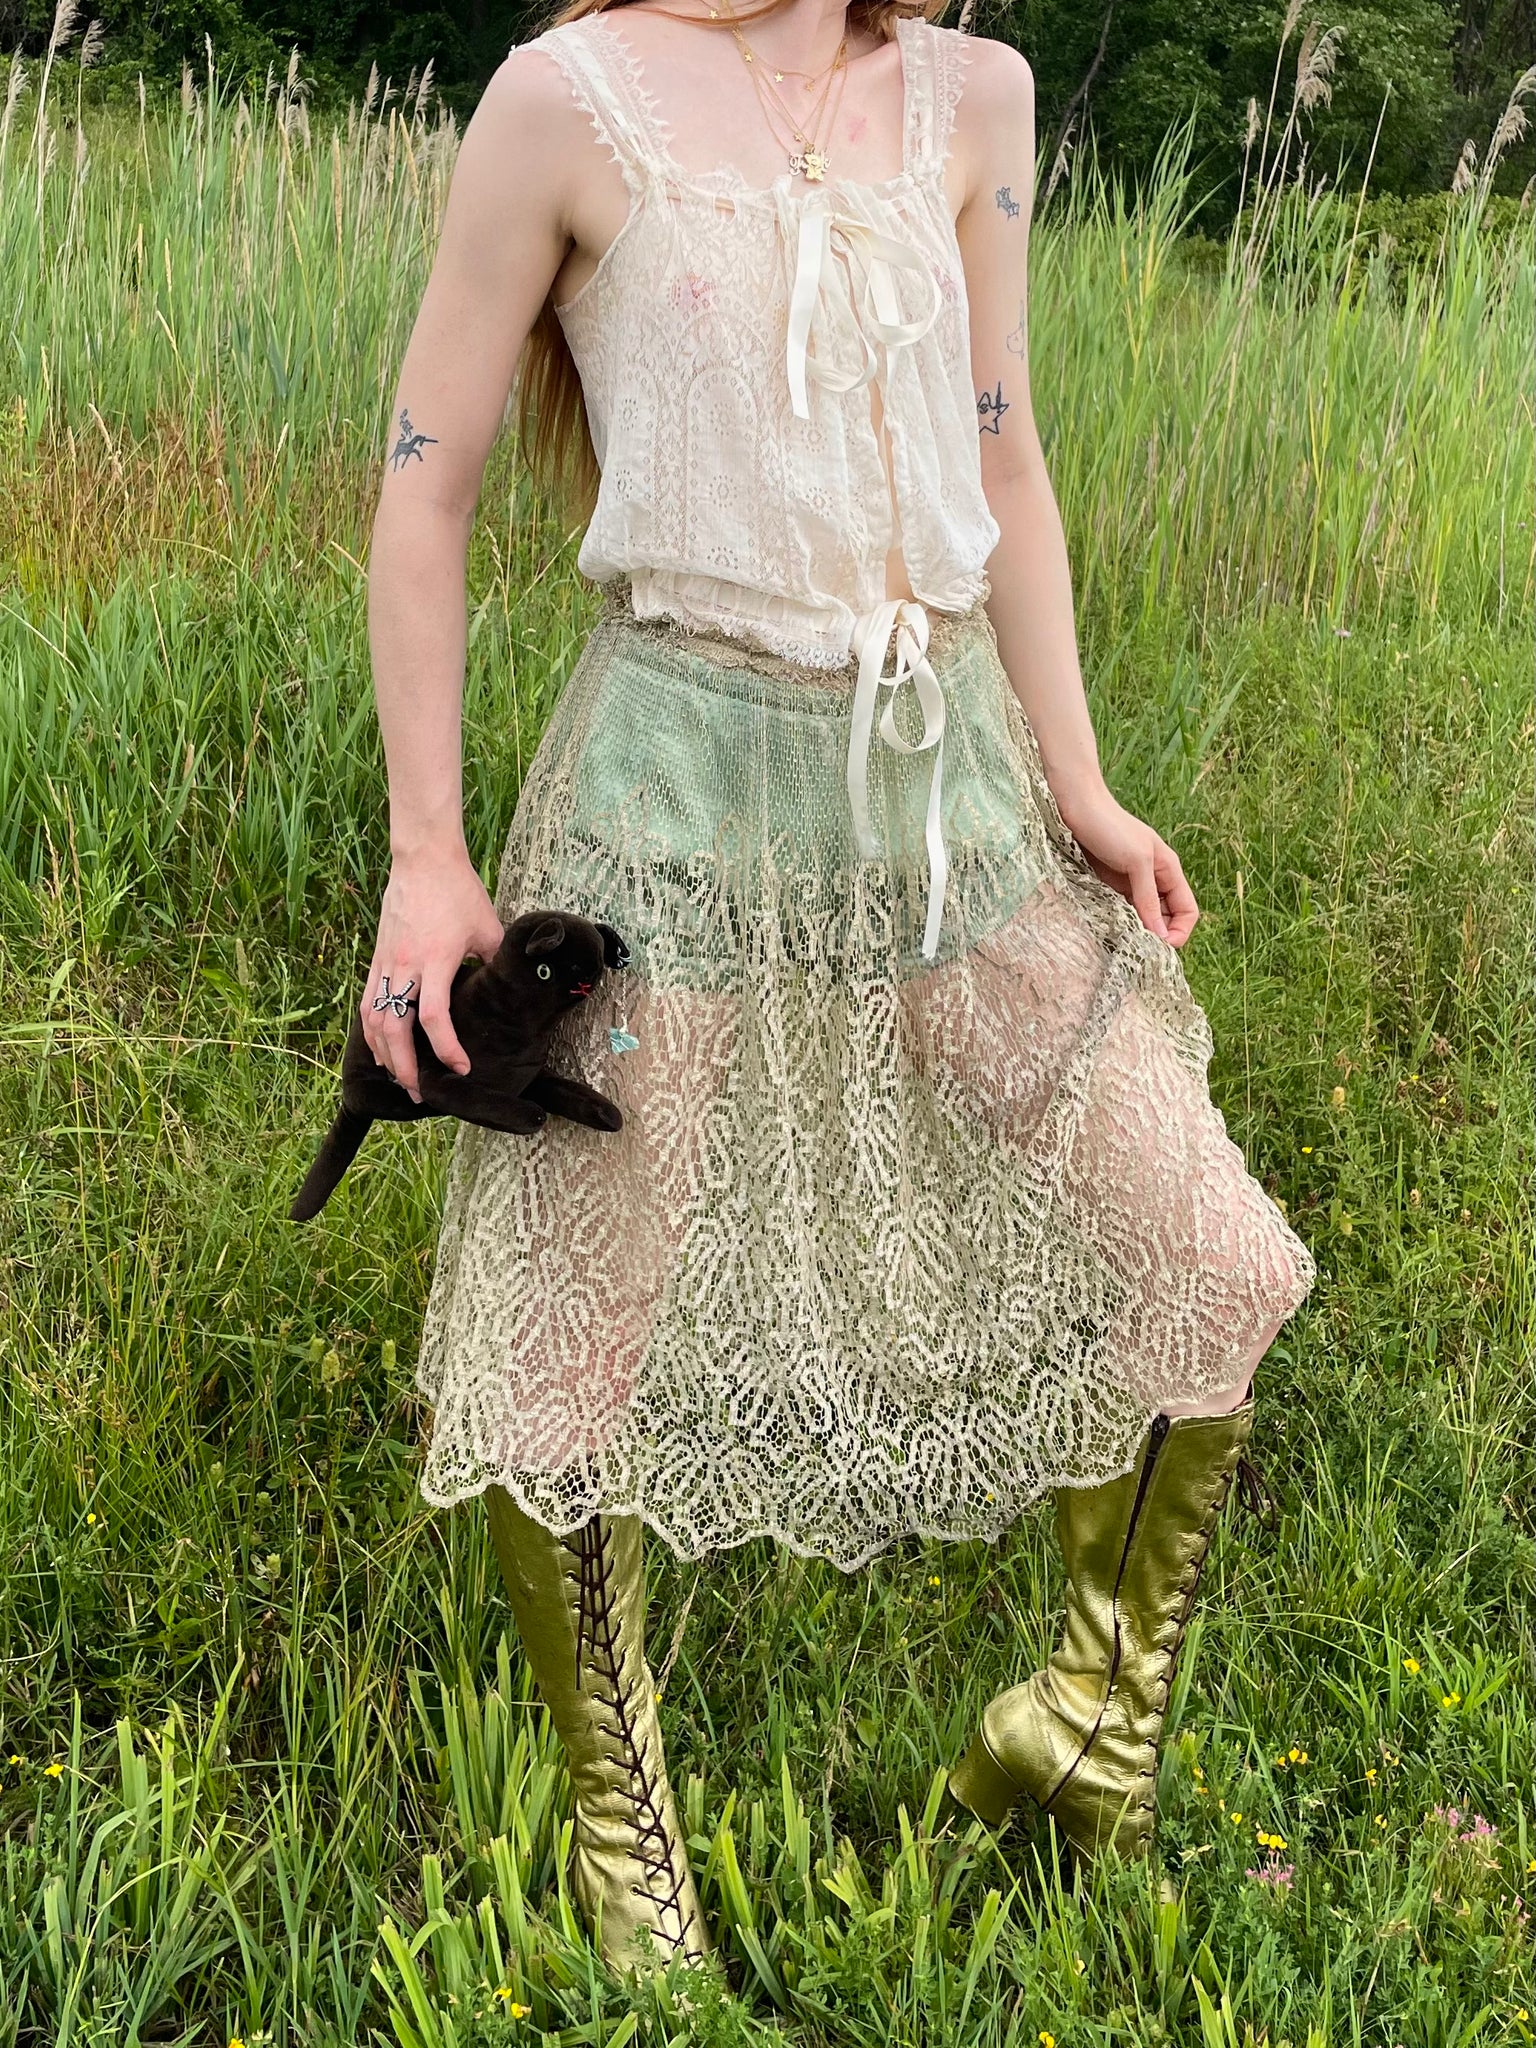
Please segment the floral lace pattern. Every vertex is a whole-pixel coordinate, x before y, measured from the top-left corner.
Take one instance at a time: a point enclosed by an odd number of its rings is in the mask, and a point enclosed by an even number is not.
[[[983,608],[936,620],[930,653],[948,700],[943,821],[952,867],[937,961],[919,957],[925,890],[922,763],[883,749],[871,792],[881,854],[860,858],[843,786],[853,665],[832,672],[639,617],[621,590],[584,645],[529,772],[501,865],[499,911],[557,903],[615,924],[632,961],[568,1019],[556,1059],[615,1097],[626,1119],[618,1135],[553,1121],[532,1139],[461,1128],[417,1376],[436,1413],[423,1493],[442,1505],[498,1483],[545,1525],[565,1534],[598,1510],[638,1515],[690,1557],[764,1533],[850,1570],[902,1535],[995,1538],[1047,1486],[1093,1483],[1127,1469],[1152,1412],[1234,1386],[1260,1338],[1302,1301],[1314,1275],[1310,1255],[1246,1167],[1206,1089],[1210,1031],[1174,953],[1092,872],[1058,814]]]
[[[552,28],[523,47],[553,60],[625,177],[630,215],[586,284],[556,312],[581,379],[603,481],[577,564],[595,582],[627,578],[638,617],[664,617],[750,642],[803,664],[837,669],[847,658],[855,619],[885,596],[886,556],[899,540],[915,597],[959,613],[974,601],[999,534],[981,485],[963,269],[943,182],[969,39],[913,16],[898,21],[905,104],[902,173],[877,184],[800,185],[786,173],[767,188],[751,188],[728,165],[708,174],[685,171],[623,31],[602,13]],[[868,390],[811,385],[809,418],[794,414],[784,356],[799,223],[819,207],[844,231],[850,282],[823,293],[813,352],[832,369],[857,369],[864,345],[859,310],[870,233],[914,250],[938,287],[938,316],[918,340],[876,350],[883,429],[877,433]],[[894,273],[903,319],[917,323],[931,297],[920,274]]]

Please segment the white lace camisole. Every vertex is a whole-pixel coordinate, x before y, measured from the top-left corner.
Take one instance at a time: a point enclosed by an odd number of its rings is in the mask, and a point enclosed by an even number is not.
[[[730,165],[705,174],[682,168],[624,31],[601,12],[556,26],[523,45],[552,57],[620,167],[630,199],[627,219],[586,284],[556,311],[582,384],[602,485],[577,557],[580,570],[598,583],[627,575],[635,612],[738,638],[810,667],[837,668],[867,646],[881,666],[893,633],[907,646],[909,675],[928,641],[922,605],[962,612],[985,590],[984,567],[1000,535],[982,490],[964,275],[943,176],[970,38],[913,16],[897,22],[904,91],[903,170],[877,184],[783,173],[768,188],[749,186]],[[899,546],[915,600],[898,614],[886,600],[886,555]],[[886,432],[877,432],[868,384],[877,385]]]

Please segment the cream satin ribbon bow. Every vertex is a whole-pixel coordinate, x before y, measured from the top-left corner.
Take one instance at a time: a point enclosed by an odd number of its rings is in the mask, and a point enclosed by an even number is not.
[[[947,714],[942,688],[926,655],[931,627],[924,606],[912,599],[888,599],[860,615],[854,623],[852,645],[859,661],[847,769],[847,787],[860,854],[868,860],[879,853],[870,818],[868,790],[869,760],[873,745],[877,700],[882,689],[889,694],[879,721],[880,738],[894,751],[910,755],[932,750],[934,759],[930,778],[925,833],[929,867],[929,888],[922,954],[931,961],[937,953],[948,874],[948,860],[941,827],[943,739]],[[915,743],[902,739],[895,726],[897,694],[910,682],[923,714],[923,733]],[[895,635],[895,668],[889,676],[883,673],[886,653]]]
[[[848,392],[871,380],[877,359],[870,337],[890,350],[920,340],[936,319],[943,300],[939,285],[923,256],[909,245],[871,229],[856,217],[815,207],[802,215],[798,227],[796,264],[791,292],[786,351],[787,370],[793,410],[797,418],[809,418],[808,377],[836,392]],[[817,359],[809,350],[812,328],[824,288],[836,281],[835,239],[850,258],[858,258],[863,271],[862,292],[855,290],[854,323],[863,360],[858,371],[840,370]],[[916,320],[903,322],[893,274],[898,268],[915,272],[926,280],[932,297],[927,314]]]

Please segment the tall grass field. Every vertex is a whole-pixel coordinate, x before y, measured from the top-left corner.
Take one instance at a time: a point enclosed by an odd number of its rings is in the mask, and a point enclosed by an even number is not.
[[[1210,1085],[1234,1137],[1317,1256],[1319,1284],[1259,1372],[1254,1447],[1268,1496],[1224,1518],[1178,1677],[1159,1779],[1162,1864],[1071,1876],[1031,1818],[994,1835],[947,1820],[939,1792],[986,1699],[1048,1652],[1063,1588],[1046,1505],[995,1546],[909,1544],[853,1577],[757,1543],[692,1566],[653,1545],[651,1636],[674,1779],[729,1980],[624,1985],[599,1967],[564,1885],[570,1793],[503,1599],[479,1503],[432,1512],[416,1491],[426,1419],[412,1384],[449,1134],[380,1129],[320,1223],[301,1233],[283,1215],[330,1110],[335,1062],[371,942],[388,849],[364,610],[368,542],[401,354],[428,272],[458,140],[423,87],[375,92],[338,127],[310,118],[299,73],[241,97],[210,66],[167,108],[92,113],[68,35],[48,61],[0,70],[0,2048],[648,2047],[785,2042],[816,2048],[1451,2048],[1536,2042],[1531,1215],[1532,213],[1462,175],[1431,257],[1411,264],[1303,162],[1318,43],[1292,38],[1226,245],[1187,231],[1210,172],[1172,137],[1155,187],[1134,200],[1080,161],[1050,195],[1032,237],[1032,392],[1071,547],[1082,655],[1113,788],[1176,844],[1205,910],[1184,962],[1217,1039]],[[489,468],[471,548],[466,734],[470,844],[490,875],[529,756],[594,611],[567,525],[532,497],[507,440]]]

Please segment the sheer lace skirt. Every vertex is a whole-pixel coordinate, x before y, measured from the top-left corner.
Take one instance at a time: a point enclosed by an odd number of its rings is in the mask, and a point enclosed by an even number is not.
[[[666,624],[640,621],[612,600],[576,662],[526,780],[501,865],[499,911],[564,906],[617,926],[632,960],[567,1021],[555,1059],[619,1101],[625,1128],[605,1135],[554,1120],[534,1138],[460,1129],[417,1375],[435,1411],[423,1493],[443,1505],[499,1482],[531,1515],[564,1533],[595,1510],[638,1513],[684,1556],[768,1534],[850,1570],[903,1534],[993,1538],[1048,1486],[1092,1483],[1126,1470],[1151,1413],[1231,1388],[1264,1331],[1296,1309],[1314,1277],[1311,1256],[1247,1169],[1206,1089],[1211,1034],[1174,953],[1092,874],[1057,812],[983,610],[935,616],[930,656],[947,700],[942,814],[950,869],[938,959],[920,955],[929,881],[923,826],[932,756],[873,747],[869,796],[880,855],[860,858],[845,786],[853,671],[812,670]]]

